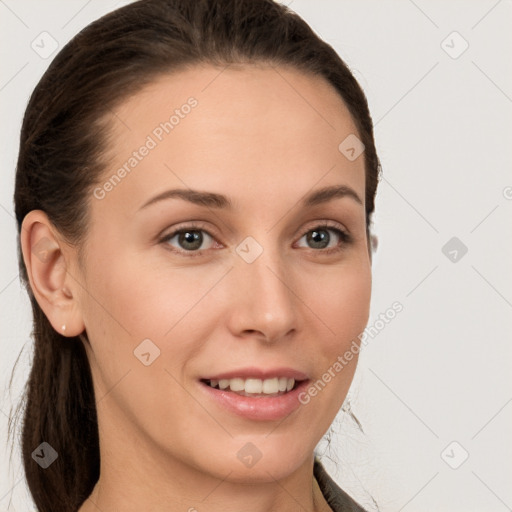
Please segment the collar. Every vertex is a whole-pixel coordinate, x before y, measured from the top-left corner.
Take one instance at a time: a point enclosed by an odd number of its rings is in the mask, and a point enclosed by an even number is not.
[[[361,506],[348,494],[340,488],[327,472],[321,463],[319,458],[315,455],[313,472],[324,497],[331,508],[335,512],[368,512]]]

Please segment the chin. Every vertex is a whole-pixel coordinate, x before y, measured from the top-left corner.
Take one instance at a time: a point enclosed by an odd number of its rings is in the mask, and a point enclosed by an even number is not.
[[[314,446],[312,443],[310,451],[305,448],[305,441],[293,443],[284,443],[280,436],[272,439],[272,433],[268,436],[245,436],[243,441],[235,441],[233,449],[228,449],[217,457],[212,457],[215,463],[211,470],[216,477],[235,483],[268,483],[285,478],[302,466],[308,459],[313,457]],[[295,445],[300,445],[298,449]]]

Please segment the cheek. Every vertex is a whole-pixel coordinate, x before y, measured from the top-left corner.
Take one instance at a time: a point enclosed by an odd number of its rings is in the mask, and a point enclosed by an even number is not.
[[[208,338],[215,321],[206,319],[218,316],[218,305],[209,300],[208,293],[227,271],[222,267],[171,268],[159,262],[150,265],[134,255],[130,258],[124,258],[120,254],[113,259],[115,264],[106,263],[93,265],[88,285],[91,292],[87,294],[88,309],[86,327],[93,350],[95,371],[107,390],[111,388],[120,377],[130,370],[130,381],[141,371],[147,370],[141,377],[140,386],[147,390],[158,388],[162,384],[169,386],[167,370],[180,381],[184,379],[189,363]],[[156,354],[154,361],[147,367],[137,358],[137,354],[147,353],[149,349],[151,359]],[[155,381],[157,371],[163,375],[165,383]]]
[[[325,347],[327,352],[338,351],[347,345],[363,331],[366,326],[369,316],[371,293],[371,270],[369,266],[362,264],[357,266],[351,265],[335,268],[326,268],[312,276],[308,286],[307,280],[302,282],[302,296],[305,303],[316,315],[325,330],[327,347]],[[332,343],[327,342],[331,339]]]
[[[109,397],[100,403],[105,417],[110,417],[113,402],[117,402],[124,412],[132,415],[131,420],[141,425],[155,417],[155,411],[159,411],[168,423],[176,420],[171,411],[162,410],[162,396],[153,390],[168,390],[162,395],[173,396],[174,401],[180,402],[181,387],[172,376],[181,382],[187,361],[193,356],[194,338],[187,326],[187,312],[191,311],[208,289],[207,283],[201,284],[199,275],[195,283],[191,274],[179,270],[151,268],[137,260],[124,258],[119,254],[106,263],[98,261],[90,264],[85,299],[86,305],[84,318],[92,350],[89,355],[98,395]],[[149,351],[152,362],[147,366],[137,357]],[[183,402],[178,408],[187,405]]]
[[[316,319],[313,327],[316,344],[307,348],[310,360],[318,360],[315,378],[301,397],[301,401],[304,405],[305,420],[312,430],[322,435],[328,428],[338,413],[352,382],[358,360],[360,341],[358,337],[364,330],[368,321],[371,295],[371,268],[366,263],[328,268],[318,271],[313,285],[308,288],[309,293],[304,292],[304,301],[315,314]]]
[[[115,264],[98,264],[94,273],[90,280],[90,286],[92,298],[88,300],[95,314],[92,318],[96,324],[98,316],[109,326],[110,332],[121,333],[123,338],[129,335],[134,343],[137,339],[152,338],[161,339],[191,311],[205,293],[216,278],[212,273],[199,271],[189,272],[179,268],[160,268],[150,267],[135,258],[131,261],[120,257],[115,259]]]

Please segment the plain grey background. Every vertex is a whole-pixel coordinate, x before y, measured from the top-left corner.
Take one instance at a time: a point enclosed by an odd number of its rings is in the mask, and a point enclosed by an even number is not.
[[[373,265],[373,294],[369,324],[378,331],[362,349],[359,366],[349,394],[352,409],[364,429],[363,434],[342,410],[333,426],[333,439],[324,464],[341,486],[371,510],[373,496],[383,511],[500,511],[512,508],[512,441],[512,385],[510,376],[512,317],[512,234],[511,230],[512,198],[512,31],[512,2],[491,0],[372,0],[289,0],[285,3],[298,13],[345,59],[367,94],[375,126],[377,149],[384,169],[377,196],[374,230],[380,241]],[[12,197],[20,124],[30,93],[56,53],[44,54],[60,48],[89,22],[125,3],[114,0],[18,1],[0,0],[0,62],[1,156],[0,220],[1,240],[0,309],[1,324],[0,437],[3,451],[0,469],[0,511],[34,511],[24,480],[17,450],[10,465],[6,433],[10,406],[16,403],[29,372],[31,316],[28,299],[19,283]],[[376,321],[397,300],[405,309],[383,327]],[[10,391],[7,385],[14,362],[24,346],[20,365]]]

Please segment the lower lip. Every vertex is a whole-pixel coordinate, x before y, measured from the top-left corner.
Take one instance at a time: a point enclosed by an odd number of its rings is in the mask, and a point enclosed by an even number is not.
[[[209,397],[222,407],[234,414],[251,420],[268,421],[278,420],[287,416],[297,409],[301,404],[298,398],[299,394],[307,387],[308,381],[306,380],[301,382],[292,390],[282,395],[265,397],[250,397],[239,395],[234,392],[217,389],[212,387],[205,383],[200,381],[200,386]]]

